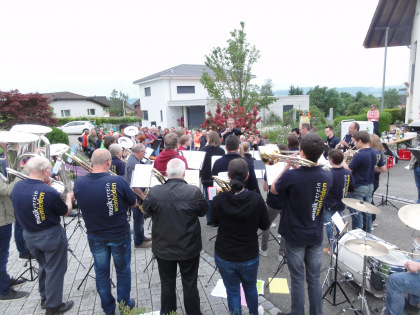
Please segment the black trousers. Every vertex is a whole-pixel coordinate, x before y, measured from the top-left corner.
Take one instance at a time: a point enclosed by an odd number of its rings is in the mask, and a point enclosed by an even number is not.
[[[186,314],[194,315],[198,315],[202,314],[200,310],[200,299],[197,284],[197,280],[200,255],[199,255],[191,259],[179,261],[168,261],[156,257],[157,260],[161,283],[161,306],[160,315],[166,315],[177,310],[176,291],[176,283],[177,265],[179,265],[183,287],[184,303]]]

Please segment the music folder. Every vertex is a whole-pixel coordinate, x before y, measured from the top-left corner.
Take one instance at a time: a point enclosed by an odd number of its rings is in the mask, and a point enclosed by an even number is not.
[[[410,151],[414,156],[417,160],[418,161],[420,161],[420,149],[416,148],[409,148]]]
[[[154,175],[152,171],[153,167],[153,165],[147,164],[136,164],[136,165],[131,178],[131,187],[139,188],[143,188],[152,187],[156,185],[160,185],[160,183]]]

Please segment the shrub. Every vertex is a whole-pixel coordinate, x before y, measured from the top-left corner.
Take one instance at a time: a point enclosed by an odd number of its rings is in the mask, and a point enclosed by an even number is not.
[[[405,121],[405,117],[406,109],[404,108],[395,108],[391,109],[384,109],[384,112],[390,113],[392,117],[391,119],[391,123],[394,124],[396,122],[403,122]],[[380,115],[380,121],[382,116],[383,115]]]
[[[367,121],[366,110],[366,113],[358,115],[348,116],[340,116],[334,119],[334,127],[335,135],[340,138],[341,137],[345,136],[340,134],[341,131],[340,124],[342,120],[354,119],[356,121]],[[392,115],[388,112],[383,112],[381,113],[378,126],[379,133],[381,133],[384,131],[389,131],[389,128],[392,122]]]
[[[139,117],[93,117],[95,118],[89,117],[66,117],[64,118],[58,118],[59,121],[58,124],[60,126],[72,121],[80,121],[78,120],[95,122],[95,126],[100,126],[104,124],[104,123],[115,124],[127,123],[129,124],[137,122],[141,122],[141,118]]]
[[[278,125],[273,125],[271,126],[266,126],[262,128],[261,129],[261,135],[267,135],[268,139],[269,139],[270,143],[287,144],[287,135],[291,132],[291,128],[292,129],[290,125],[286,126]]]
[[[67,134],[60,129],[56,128],[57,127],[52,127],[53,130],[45,135],[45,137],[49,140],[51,144],[58,143],[63,143],[69,145],[69,138]]]
[[[282,120],[280,116],[275,113],[271,111],[270,111],[268,115],[265,119],[264,124],[267,125],[274,125],[281,124],[282,122]]]

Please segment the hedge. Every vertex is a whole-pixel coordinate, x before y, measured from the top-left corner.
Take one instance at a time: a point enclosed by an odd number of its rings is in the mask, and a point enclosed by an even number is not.
[[[57,127],[52,127],[52,131],[44,135],[50,142],[50,144],[61,143],[63,143],[69,145],[69,138],[67,134],[60,129],[56,128]]]
[[[335,135],[340,137],[338,138],[345,136],[340,134],[341,132],[340,124],[342,120],[354,119],[356,121],[367,121],[367,117],[366,114],[359,114],[361,115],[345,116],[340,116],[334,119],[334,127]],[[392,117],[391,113],[387,112],[383,111],[380,116],[378,128],[380,134],[384,131],[388,132],[390,128],[390,126],[392,122]]]
[[[129,123],[127,124],[138,122],[141,124],[141,118],[139,117],[95,117],[94,119],[91,117],[66,117],[64,118],[58,118],[59,121],[58,124],[60,126],[72,121],[89,121],[93,122],[93,120],[98,127],[98,125],[102,125],[105,123],[114,124]]]

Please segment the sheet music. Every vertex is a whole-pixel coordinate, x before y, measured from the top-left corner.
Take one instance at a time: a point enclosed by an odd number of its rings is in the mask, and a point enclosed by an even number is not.
[[[284,162],[278,162],[277,164],[273,165],[266,165],[266,167],[267,181],[268,185],[272,185],[277,176],[282,172],[284,168],[286,163]]]
[[[208,190],[208,200],[213,200],[213,199],[216,195],[216,191],[217,191],[216,187],[212,186],[211,186],[207,188]]]
[[[332,216],[332,219],[335,225],[336,225],[340,232],[341,233],[345,227],[345,224],[342,218],[338,212],[334,212],[336,213]]]
[[[254,169],[255,175],[256,173],[256,178],[259,179],[263,179],[264,177],[264,170],[262,169]]]
[[[195,169],[193,170],[186,170],[184,179],[188,184],[198,186],[196,187],[201,188],[201,183],[199,175],[199,170],[195,170]]]
[[[215,155],[211,157],[211,169],[212,169],[214,164],[216,160],[222,157],[222,156]]]
[[[252,150],[252,153],[251,153],[253,157],[257,160],[261,160],[260,152],[257,150]]]
[[[202,166],[206,153],[205,151],[181,151],[183,155],[187,161],[188,167],[190,169],[201,170]]]
[[[152,154],[153,154],[154,150],[152,148],[148,147],[146,147],[145,158],[148,159],[149,159]]]
[[[141,188],[145,188],[150,186],[151,182],[152,170],[153,166],[152,165],[144,164],[136,164],[136,165],[131,178],[131,187]],[[153,179],[156,176],[153,176],[152,181]]]

